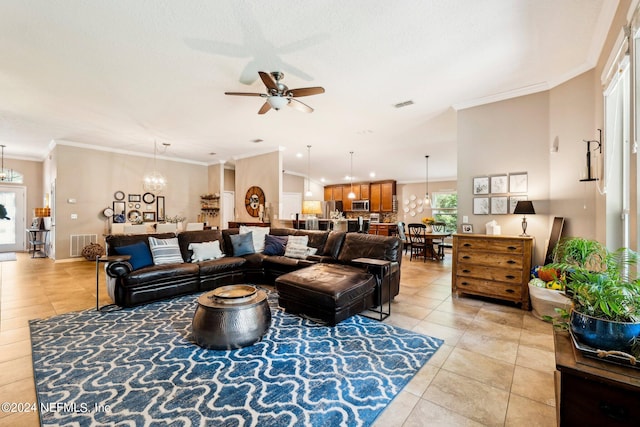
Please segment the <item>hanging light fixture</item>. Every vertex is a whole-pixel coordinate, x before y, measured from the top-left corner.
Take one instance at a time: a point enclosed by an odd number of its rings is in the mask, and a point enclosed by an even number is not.
[[[350,191],[348,194],[348,199],[355,199],[355,194],[353,190],[353,156],[354,152],[352,150],[350,153],[351,158],[350,163],[350,182],[351,184]]]
[[[308,158],[307,177],[307,190],[305,194],[305,197],[312,197],[312,193],[310,189],[310,153],[311,145],[307,145],[308,151]]]
[[[4,151],[5,145],[0,145],[1,149],[1,162],[0,177],[0,181],[5,181],[7,178],[7,174],[4,167]]]
[[[145,191],[153,194],[157,194],[161,192],[165,189],[167,185],[167,181],[161,173],[157,171],[156,164],[157,149],[157,145],[154,140],[154,159],[153,172],[146,174],[143,178],[143,187]],[[171,144],[163,143],[164,149],[166,152],[166,148]]]
[[[425,155],[426,163],[426,172],[425,185],[426,189],[424,202],[428,207],[431,203],[430,196],[429,197],[428,178],[428,167],[429,155]]]

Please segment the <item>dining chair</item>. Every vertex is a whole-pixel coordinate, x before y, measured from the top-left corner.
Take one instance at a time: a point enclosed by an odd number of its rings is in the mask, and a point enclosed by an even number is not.
[[[444,259],[444,237],[440,238],[433,238],[433,244],[437,245],[437,254],[440,259]],[[435,233],[440,233],[440,232],[444,233],[446,230],[446,224],[443,222],[435,222],[432,226],[432,231]]]
[[[158,223],[156,226],[156,233],[160,233],[175,232],[177,231],[177,224],[175,223]]]
[[[409,223],[408,226],[409,240],[411,244],[410,251],[410,261],[415,257],[417,258],[422,257],[424,262],[426,261],[427,255],[427,245],[431,243],[427,241],[426,234],[426,225],[419,223]]]

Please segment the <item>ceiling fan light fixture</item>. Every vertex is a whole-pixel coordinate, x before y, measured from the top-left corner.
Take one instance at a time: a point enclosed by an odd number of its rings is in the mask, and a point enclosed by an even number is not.
[[[278,110],[286,106],[290,102],[288,98],[280,96],[267,96],[267,101],[272,108],[277,111]]]

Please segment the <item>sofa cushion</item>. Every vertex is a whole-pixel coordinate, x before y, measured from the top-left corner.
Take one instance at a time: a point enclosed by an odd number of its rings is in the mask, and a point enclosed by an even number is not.
[[[113,249],[120,255],[130,255],[131,257],[128,262],[130,263],[133,270],[136,270],[148,266],[153,265],[153,260],[148,246],[143,242],[138,242],[133,244],[124,246],[116,247]]]
[[[157,265],[179,263],[185,262],[182,258],[177,238],[164,239],[160,239],[153,237],[149,237],[149,244],[154,264]]]
[[[233,256],[241,256],[255,253],[253,242],[252,232],[247,232],[249,233],[232,235],[231,234],[230,238],[233,249]]]
[[[189,250],[193,250],[193,254],[191,257],[191,262],[196,262],[216,259],[225,257],[220,248],[220,242],[217,240],[211,242],[193,243],[189,244]]]
[[[252,233],[254,252],[258,253],[263,252],[265,244],[265,236],[269,234],[270,227],[251,226],[243,226],[241,225],[239,229],[239,234],[243,234]]]
[[[288,236],[279,236],[265,235],[265,247],[263,253],[266,255],[284,255],[285,251],[285,247],[288,240]]]

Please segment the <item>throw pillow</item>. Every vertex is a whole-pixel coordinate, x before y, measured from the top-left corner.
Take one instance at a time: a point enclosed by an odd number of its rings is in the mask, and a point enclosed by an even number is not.
[[[302,235],[304,236],[289,236],[287,244],[307,246],[309,237],[306,235]]]
[[[114,248],[115,252],[120,255],[130,255],[131,257],[128,262],[129,262],[134,270],[136,270],[148,266],[153,265],[153,260],[149,249],[144,242],[137,242],[137,243],[125,246],[117,247]]]
[[[161,239],[149,237],[149,243],[153,259],[155,265],[178,263],[183,263],[184,261],[181,254],[177,238]]]
[[[293,244],[287,244],[284,256],[292,258],[305,259],[308,254],[308,250],[307,246],[303,245]]]
[[[189,243],[188,249],[193,251],[191,259],[192,262],[196,262],[215,259],[225,257],[220,248],[220,243],[217,239],[215,241],[199,243]]]
[[[279,236],[265,235],[265,247],[263,253],[266,255],[284,255],[285,251],[285,247],[288,240],[288,236]]]
[[[250,232],[252,233],[253,243],[254,250],[256,253],[263,252],[265,244],[265,237],[270,233],[270,227],[250,226],[245,226],[241,225],[239,228],[239,234],[246,234]]]
[[[253,244],[252,231],[244,234],[231,235],[229,236],[233,247],[233,256],[239,256],[256,253]]]

